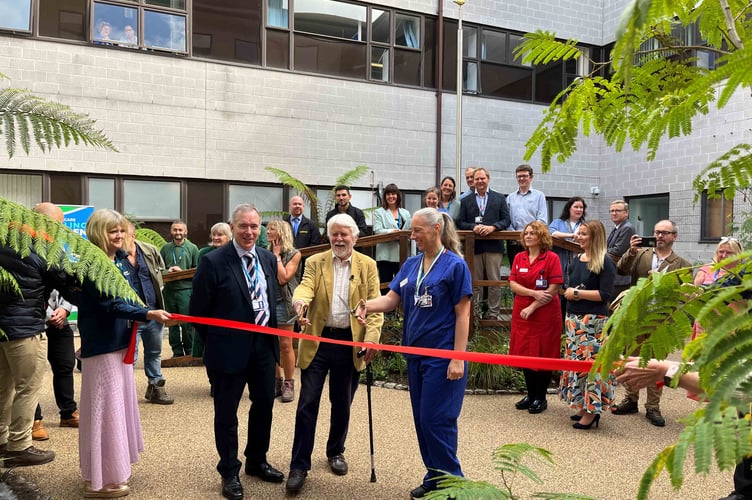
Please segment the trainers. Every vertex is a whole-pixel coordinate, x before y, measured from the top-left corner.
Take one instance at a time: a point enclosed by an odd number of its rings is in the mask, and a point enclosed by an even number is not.
[[[292,402],[294,399],[294,382],[293,378],[288,380],[284,380],[282,389],[281,394],[281,402]]]
[[[278,377],[275,381],[275,398],[278,397],[282,396],[284,380],[282,377]]]
[[[70,418],[66,419],[60,418],[60,427],[64,427],[79,428],[79,411],[77,408],[72,414]]]
[[[615,406],[611,408],[612,413],[616,415],[623,415],[637,413],[638,411],[638,401],[633,401],[625,397],[622,402]]]
[[[646,408],[646,417],[650,422],[653,426],[663,427],[666,423],[664,418],[661,414],[659,408]]]
[[[32,431],[32,439],[36,441],[44,441],[49,439],[49,435],[46,429],[42,420],[35,420],[33,424]]]
[[[3,466],[7,468],[40,465],[53,461],[55,457],[54,451],[40,450],[32,446],[30,446],[24,450],[16,451],[5,450],[4,455],[4,461]]]
[[[146,399],[150,402],[156,404],[168,405],[174,403],[174,399],[166,393],[165,384],[165,380],[163,379],[155,384],[149,384],[147,388]]]

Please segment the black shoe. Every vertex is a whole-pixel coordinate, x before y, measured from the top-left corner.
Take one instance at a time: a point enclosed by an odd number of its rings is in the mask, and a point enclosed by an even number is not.
[[[733,491],[730,495],[719,500],[746,500],[746,498],[743,494],[739,494]]]
[[[425,485],[421,484],[421,485],[417,487],[410,492],[410,495],[412,499],[418,498],[422,498],[427,494],[434,489]]]
[[[339,454],[332,457],[328,457],[328,463],[332,472],[337,475],[342,476],[348,474],[348,465],[343,455]]]
[[[528,413],[534,414],[541,413],[547,409],[547,400],[544,399],[540,400],[536,399],[530,405],[528,409]]]
[[[596,414],[593,420],[588,424],[583,424],[579,422],[575,422],[573,425],[574,430],[575,429],[584,430],[589,430],[593,425],[594,424],[596,428],[599,426],[600,414]]]
[[[298,469],[291,469],[289,473],[285,488],[287,492],[296,493],[301,490],[304,484],[305,480],[307,476],[307,471],[302,470]]]
[[[515,403],[515,408],[519,410],[524,410],[528,409],[533,401],[533,399],[528,396],[526,396],[523,398]]]
[[[243,499],[243,489],[242,485],[239,480],[238,476],[234,476],[226,478],[222,478],[222,497],[232,500],[239,500]]]
[[[266,462],[254,466],[246,463],[245,472],[248,475],[258,477],[265,482],[280,483],[284,480],[284,474]]]
[[[582,415],[575,414],[570,416],[570,420],[574,421],[578,421],[578,422],[582,419]]]
[[[660,427],[664,427],[666,423],[664,418],[661,414],[659,408],[646,408],[646,417],[652,425]]]
[[[612,413],[616,415],[623,415],[637,413],[638,411],[638,401],[633,401],[625,397],[622,402],[615,406],[611,408]]]

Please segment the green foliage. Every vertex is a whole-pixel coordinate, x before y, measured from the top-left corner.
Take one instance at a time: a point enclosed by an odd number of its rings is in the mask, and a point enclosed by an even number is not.
[[[300,195],[309,205],[311,209],[311,219],[318,222],[320,226],[323,224],[323,216],[333,208],[335,199],[335,188],[339,185],[344,185],[349,186],[365,175],[370,169],[364,165],[360,165],[346,172],[336,179],[325,201],[320,200],[315,190],[291,174],[283,170],[272,167],[266,167],[266,170],[276,176],[282,184],[290,187]],[[274,212],[276,213],[264,213],[263,216],[281,216],[286,214],[284,213]]]
[[[524,386],[524,380],[520,370],[508,366],[493,364],[469,362],[468,367],[468,387],[476,389],[499,390],[521,390]],[[488,353],[508,354],[509,334],[507,330],[489,329],[477,329],[468,343],[468,351]]]
[[[513,486],[518,476],[522,476],[537,484],[543,484],[542,480],[537,474],[534,469],[525,463],[531,461],[535,463],[550,466],[554,464],[552,454],[547,450],[524,443],[505,444],[493,451],[492,458],[495,468],[501,475],[503,487],[499,488],[487,481],[474,481],[461,477],[450,475],[443,475],[438,478],[439,488],[428,493],[424,498],[429,499],[439,499],[454,498],[458,500],[465,499],[519,499],[520,497],[514,493]],[[551,500],[592,500],[588,497],[566,493],[534,493],[533,498],[543,498]]]
[[[136,303],[141,303],[137,294],[103,251],[62,224],[52,219],[0,197],[0,246],[10,247],[22,257],[29,256],[32,250],[46,263],[48,268],[57,267],[80,282],[91,281],[101,293],[111,296],[118,296]],[[0,267],[0,291],[18,290],[18,283],[12,275]]]
[[[73,144],[82,144],[116,151],[115,147],[102,131],[94,127],[95,122],[87,115],[74,112],[67,106],[49,101],[33,95],[26,90],[13,88],[0,89],[0,133],[5,139],[8,156],[12,158],[17,152],[19,145],[26,154],[31,150],[32,140],[42,151],[47,152],[54,147],[59,148]]]
[[[645,148],[648,160],[654,159],[663,139],[691,135],[694,120],[708,113],[712,105],[720,109],[730,102],[732,94],[748,99],[752,80],[752,4],[746,0],[632,0],[621,18],[608,74],[603,65],[594,65],[592,73],[577,79],[554,100],[527,144],[526,160],[539,151],[544,172],[550,169],[554,160],[563,163],[575,153],[579,135],[599,134],[617,152],[627,145],[636,151]],[[685,370],[698,371],[700,385],[708,399],[707,406],[690,417],[677,443],[663,451],[643,477],[639,497],[645,499],[655,478],[665,470],[676,488],[682,486],[686,456],[693,451],[695,472],[707,472],[714,459],[720,470],[730,469],[750,452],[751,432],[748,420],[737,418],[737,411],[749,412],[749,397],[752,392],[752,320],[750,300],[741,298],[752,293],[752,253],[747,252],[740,263],[724,262],[718,266],[731,266],[734,283],[727,287],[695,287],[689,270],[654,274],[634,286],[606,326],[607,339],[592,371],[613,369],[615,363],[638,348],[643,362],[652,357],[661,358],[681,349]],[[723,195],[728,199],[752,187],[752,145],[739,143],[706,167],[694,181],[697,201],[704,190],[711,197]],[[520,56],[555,61],[571,56],[551,34],[528,34]],[[687,45],[673,35],[677,29],[695,24],[699,30],[703,45]],[[702,68],[693,64],[698,50],[715,55],[714,68]],[[705,332],[689,343],[694,318],[704,327]],[[742,223],[742,234],[752,233],[752,220]],[[564,45],[575,46],[571,39]]]
[[[148,243],[154,246],[158,249],[161,249],[164,244],[166,244],[166,240],[157,232],[151,229],[147,228],[138,228],[135,232],[136,239],[140,241]]]

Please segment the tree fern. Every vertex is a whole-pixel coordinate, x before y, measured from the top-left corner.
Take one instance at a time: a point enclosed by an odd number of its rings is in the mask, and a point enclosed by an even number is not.
[[[28,256],[33,248],[39,257],[46,262],[48,268],[58,268],[81,281],[91,281],[98,290],[105,295],[122,297],[136,303],[142,302],[126,280],[103,251],[63,225],[45,216],[0,197],[0,246],[8,247],[19,253],[21,257]],[[8,271],[0,268],[0,290],[18,290],[18,283]]]
[[[73,144],[81,144],[116,151],[115,147],[103,132],[95,128],[95,122],[87,115],[74,112],[66,105],[55,103],[33,95],[25,89],[7,88],[0,91],[0,133],[5,139],[8,156],[13,157],[17,152],[18,145],[28,155],[33,141],[43,151],[48,152],[54,147],[59,148]]]

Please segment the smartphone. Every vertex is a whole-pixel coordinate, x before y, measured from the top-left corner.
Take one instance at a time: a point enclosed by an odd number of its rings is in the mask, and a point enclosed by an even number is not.
[[[645,247],[655,247],[656,245],[656,238],[653,236],[641,236],[642,240],[640,246]]]

